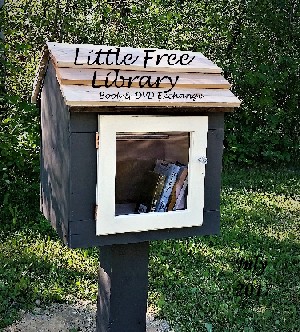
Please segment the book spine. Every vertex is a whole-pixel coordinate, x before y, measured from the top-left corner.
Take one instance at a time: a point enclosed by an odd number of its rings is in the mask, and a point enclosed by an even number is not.
[[[173,187],[172,192],[170,196],[168,207],[168,211],[172,211],[176,203],[176,183]]]
[[[160,198],[155,210],[157,212],[163,212],[167,211],[167,209],[170,197],[172,190],[177,178],[178,173],[181,167],[174,164],[168,164],[169,168],[168,173],[163,190]]]
[[[178,173],[175,185],[173,187],[168,207],[168,211],[176,210],[174,209],[179,193],[184,181],[187,176],[188,172],[188,170],[187,166],[183,165],[180,165],[180,169]]]
[[[156,208],[156,206],[160,198],[165,183],[166,177],[165,175],[160,174],[156,184],[156,186],[153,197],[151,205],[150,212],[154,212]]]
[[[175,206],[173,210],[184,209],[185,207],[185,201],[187,189],[188,181],[188,177],[186,177],[180,190],[178,197],[177,197]]]

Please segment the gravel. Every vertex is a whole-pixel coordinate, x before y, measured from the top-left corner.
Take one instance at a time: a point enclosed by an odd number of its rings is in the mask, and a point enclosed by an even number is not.
[[[88,332],[96,332],[96,306],[89,302],[80,301],[72,304],[52,304],[51,306],[44,308],[39,307],[40,303],[36,303],[37,307],[30,313],[21,312],[21,320],[8,327],[2,331],[6,332],[77,332],[81,331]],[[159,320],[155,319],[154,314],[148,311],[147,316],[147,332],[171,332],[170,328],[167,322],[163,320]]]

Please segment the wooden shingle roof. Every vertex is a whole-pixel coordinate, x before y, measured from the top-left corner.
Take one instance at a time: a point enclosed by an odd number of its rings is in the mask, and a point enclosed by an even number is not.
[[[36,102],[42,86],[43,78],[47,71],[49,61],[53,64],[58,82],[66,104],[71,107],[76,106],[83,107],[128,106],[132,107],[151,106],[158,107],[162,106],[183,107],[208,107],[231,108],[238,107],[241,101],[229,90],[230,84],[221,74],[221,69],[199,52],[177,51],[172,50],[105,46],[101,45],[55,43],[49,42],[45,48],[32,93],[32,102]]]

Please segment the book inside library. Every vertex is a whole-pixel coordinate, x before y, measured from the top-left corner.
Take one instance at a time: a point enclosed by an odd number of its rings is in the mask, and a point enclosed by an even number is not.
[[[115,216],[122,215],[183,210],[187,208],[188,188],[188,172],[190,141],[190,132],[184,132],[174,131],[170,132],[139,132],[116,132],[116,166],[115,189]]]

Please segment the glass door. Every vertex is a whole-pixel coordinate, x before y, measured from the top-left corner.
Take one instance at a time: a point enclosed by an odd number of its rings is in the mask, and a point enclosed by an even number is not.
[[[147,116],[99,115],[99,142],[97,179],[97,235],[113,234],[128,232],[136,232],[159,229],[188,227],[201,225],[203,220],[205,163],[207,139],[207,116],[188,117],[176,116]]]

